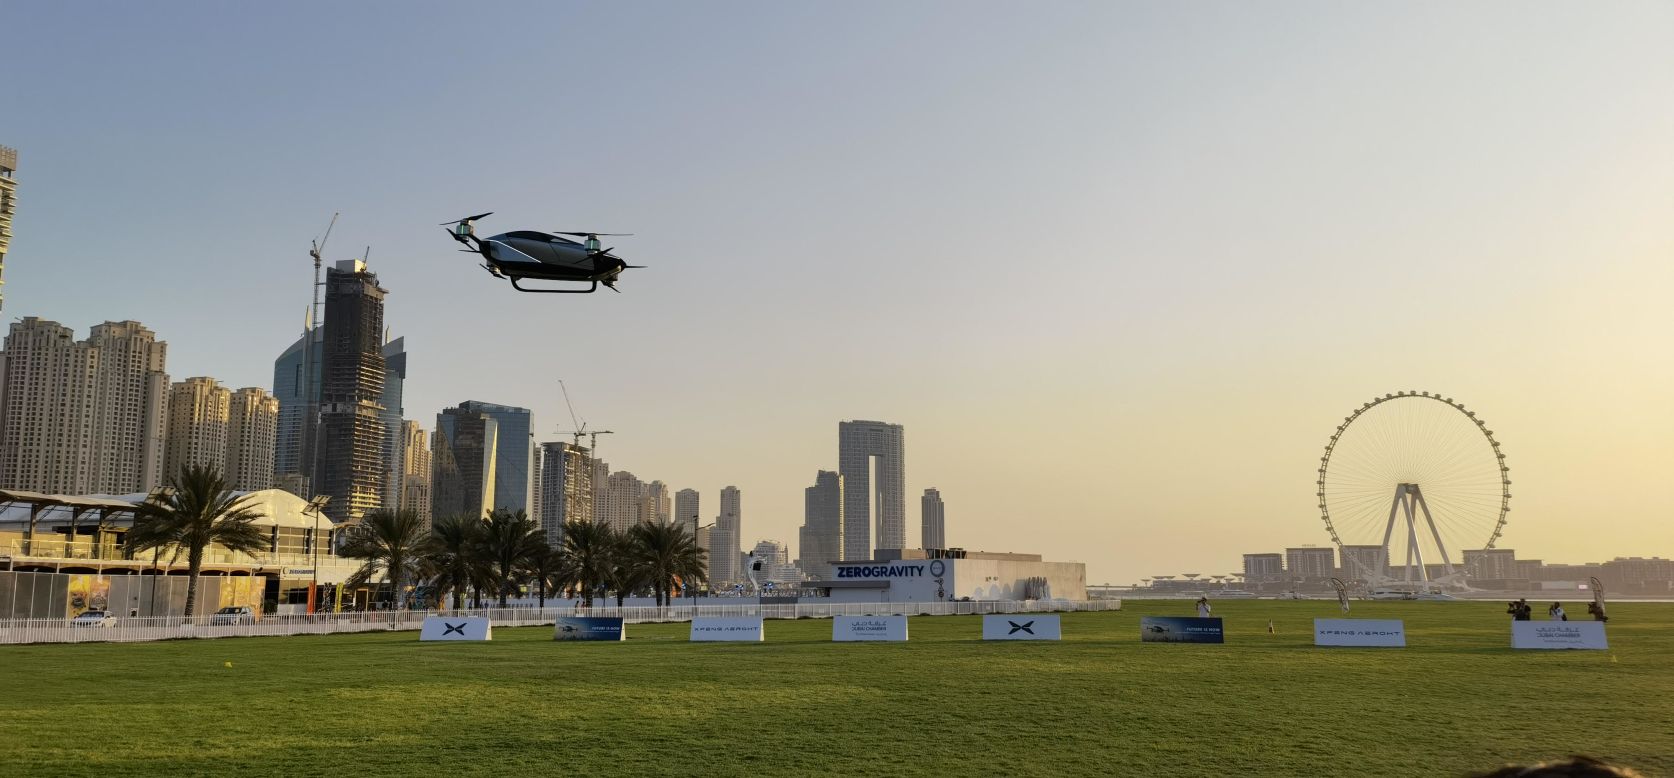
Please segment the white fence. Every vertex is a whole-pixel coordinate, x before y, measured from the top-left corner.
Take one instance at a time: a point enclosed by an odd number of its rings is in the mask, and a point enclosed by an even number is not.
[[[419,629],[425,617],[438,614],[488,616],[495,626],[510,627],[552,624],[556,616],[621,616],[627,623],[684,622],[696,617],[760,617],[772,619],[829,618],[833,616],[894,615],[972,615],[1006,613],[1104,611],[1120,610],[1121,600],[1073,601],[1032,600],[904,603],[825,603],[761,604],[750,602],[716,605],[634,606],[619,608],[613,606],[540,608],[472,609],[453,611],[395,611],[302,615],[270,615],[252,623],[216,624],[214,616],[151,618],[117,618],[101,626],[77,626],[64,619],[26,619],[0,620],[0,644],[99,642],[133,642],[177,639],[324,634]]]

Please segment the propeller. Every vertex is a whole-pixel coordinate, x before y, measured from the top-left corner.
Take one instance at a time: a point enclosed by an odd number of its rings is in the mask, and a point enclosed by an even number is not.
[[[439,226],[446,226],[477,221],[490,215],[494,212],[489,212],[477,215],[450,222],[443,223]]]

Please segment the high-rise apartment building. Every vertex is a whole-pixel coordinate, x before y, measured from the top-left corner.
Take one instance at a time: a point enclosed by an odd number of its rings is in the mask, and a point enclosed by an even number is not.
[[[496,421],[497,429],[494,500],[492,507],[528,513],[531,507],[531,461],[532,457],[531,414],[529,409],[476,401],[466,401],[457,406],[462,410],[486,415]]]
[[[15,149],[0,145],[0,292],[3,292],[3,281],[4,261],[9,249],[9,242],[12,235],[12,223],[15,212],[17,183],[15,176],[17,165],[17,153]],[[0,294],[0,307],[3,307],[3,294]]]
[[[938,490],[934,488],[927,488],[921,498],[921,547],[928,549],[947,549],[945,533],[945,507]]]
[[[193,377],[172,385],[168,398],[164,472],[167,479],[175,478],[188,466],[208,466],[224,471],[227,460],[228,426],[232,393],[210,377]]]
[[[327,270],[321,365],[321,396],[317,462],[313,484],[315,493],[331,496],[325,512],[337,521],[356,520],[382,505],[387,470],[382,400],[386,371],[383,349],[385,291],[362,260],[346,260]]]
[[[229,488],[241,491],[254,491],[272,488],[274,467],[273,463],[280,402],[274,396],[257,387],[246,387],[233,392],[230,397],[227,438],[227,456],[224,474]]]
[[[407,357],[404,347],[404,338],[389,339],[386,331],[382,352],[385,364],[385,378],[380,400],[383,409],[380,415],[384,430],[384,439],[382,448],[383,466],[386,472],[384,490],[381,502],[384,507],[393,508],[400,504],[404,488],[402,481],[404,472],[402,447],[406,440],[406,431],[403,426],[404,414],[403,400],[404,384],[407,374]]]
[[[839,423],[839,469],[844,481],[844,553],[841,560],[870,560],[875,549],[900,549],[906,547],[904,431],[901,425],[875,421],[844,421]],[[875,478],[872,464],[876,459]],[[877,523],[874,537],[873,521]]]
[[[671,518],[676,523],[686,528],[688,532],[695,538],[700,519],[700,494],[696,489],[680,489],[674,496]]]
[[[609,474],[604,505],[603,521],[608,526],[620,532],[625,532],[635,525],[647,519],[647,485],[629,471],[617,471]]]
[[[495,420],[486,414],[455,407],[446,409],[437,416],[437,427],[432,439],[432,514],[435,519],[455,515],[465,515],[483,518],[494,508],[497,485],[495,480],[498,443],[498,426]]]
[[[595,523],[606,524],[606,514],[610,496],[610,470],[608,462],[593,457],[592,462],[592,482],[593,488],[592,519]]]
[[[3,382],[0,386],[0,487],[63,494],[125,494],[148,491],[162,483],[168,382],[165,371],[166,345],[136,321],[108,322],[94,327],[86,341],[76,341],[71,330],[57,323],[28,316],[12,324],[5,342]]]
[[[1347,580],[1371,581],[1388,573],[1386,548],[1381,545],[1343,545],[1340,549],[1339,574]]]
[[[313,454],[321,379],[320,361],[323,350],[324,329],[305,320],[304,332],[275,360],[272,392],[279,402],[279,417],[275,440],[273,482],[303,497],[312,497]]]
[[[832,471],[818,471],[814,485],[805,489],[805,518],[799,534],[799,567],[808,575],[819,580],[829,580],[832,574],[832,562],[843,559],[845,510],[843,475]]]
[[[540,525],[549,545],[556,549],[562,546],[565,523],[576,520],[591,520],[593,511],[593,466],[587,448],[563,442],[548,442],[541,445],[540,464]]]
[[[737,487],[728,485],[722,489],[720,497],[720,512],[711,535],[713,547],[709,549],[709,571],[711,582],[718,587],[724,584],[729,585],[743,580],[740,568],[741,544],[741,492]]]
[[[1320,547],[1306,546],[1286,549],[1286,568],[1287,576],[1292,579],[1317,579],[1331,577],[1336,570],[1334,549],[1330,547]]]
[[[427,528],[433,520],[432,512],[431,481],[433,469],[429,436],[418,422],[405,419],[401,425],[402,441],[400,446],[402,491],[399,499],[395,504],[400,510],[415,513]]]
[[[659,480],[654,480],[645,486],[645,505],[642,510],[643,520],[658,523],[669,523],[672,512],[672,501],[667,484]]]

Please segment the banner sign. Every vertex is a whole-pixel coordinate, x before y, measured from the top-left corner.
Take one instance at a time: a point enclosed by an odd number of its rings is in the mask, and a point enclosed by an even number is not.
[[[693,642],[709,642],[713,641],[730,642],[736,641],[747,642],[762,642],[764,638],[763,619],[758,617],[754,618],[713,618],[695,617],[691,623],[689,640]]]
[[[555,621],[555,640],[625,641],[624,619],[618,617],[557,617]]]
[[[1399,620],[1347,619],[1316,619],[1314,621],[1314,645],[1319,646],[1346,647],[1405,647],[1404,621]]]
[[[471,617],[427,616],[421,626],[420,641],[488,641],[492,639],[491,635],[492,629],[490,619],[486,617]]]
[[[1060,619],[1057,614],[1047,615],[1026,614],[1024,615],[985,615],[983,619],[983,640],[1061,640]]]
[[[907,617],[903,616],[861,616],[857,617],[835,616],[833,620],[833,641],[841,642],[860,641],[906,641],[908,637]]]
[[[1217,617],[1205,618],[1181,617],[1141,617],[1142,642],[1224,643],[1224,636],[1222,619]]]
[[[1517,649],[1582,649],[1603,650],[1608,648],[1604,622],[1593,621],[1581,622],[1551,621],[1512,621],[1512,648]]]

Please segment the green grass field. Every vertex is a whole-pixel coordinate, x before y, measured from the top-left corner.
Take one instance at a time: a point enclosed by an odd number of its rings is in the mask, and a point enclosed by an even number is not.
[[[981,775],[1454,775],[1503,763],[1583,753],[1607,756],[1654,774],[1674,772],[1674,604],[1613,604],[1609,652],[1512,652],[1503,607],[1493,603],[1356,603],[1355,617],[1407,619],[1408,649],[1317,649],[1311,646],[1311,618],[1337,616],[1334,602],[1221,602],[1227,645],[1141,644],[1140,615],[1190,615],[1187,602],[1129,602],[1121,613],[1066,614],[1062,643],[982,643],[979,617],[916,617],[905,644],[832,644],[828,620],[768,621],[766,644],[688,644],[685,624],[631,625],[626,643],[554,643],[549,628],[501,629],[490,644],[419,644],[416,632],[114,644],[0,646],[0,775],[623,775],[900,774]]]

